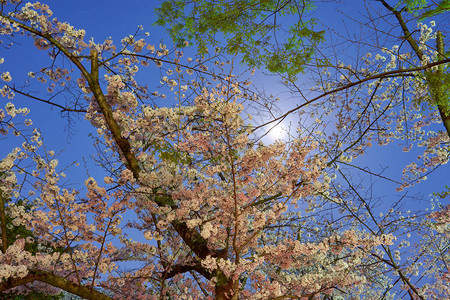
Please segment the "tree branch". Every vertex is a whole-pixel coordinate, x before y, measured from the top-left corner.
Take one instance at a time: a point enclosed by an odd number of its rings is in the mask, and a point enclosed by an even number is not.
[[[276,122],[280,122],[286,118],[287,116],[300,109],[324,97],[338,92],[344,90],[348,89],[354,86],[356,86],[368,81],[390,77],[410,75],[411,76],[415,76],[414,72],[426,70],[432,67],[442,65],[450,62],[450,58],[445,59],[422,66],[408,69],[402,69],[389,71],[373,75],[354,82],[351,82],[338,88],[328,91],[312,99],[307,101],[288,111],[279,117],[275,118],[270,121],[260,125],[253,128],[253,132],[261,128]]]
[[[0,222],[1,222],[0,226],[1,234],[2,252],[5,254],[8,247],[7,238],[7,230],[6,221],[5,208],[6,200],[3,196],[3,193],[0,189]]]
[[[68,280],[56,275],[44,271],[38,270],[29,270],[29,274],[22,278],[12,279],[8,279],[7,281],[0,283],[0,292],[3,292],[15,287],[36,281],[44,282],[54,287],[59,288],[63,290],[73,294],[87,299],[98,300],[112,300],[112,298],[98,291],[86,286],[78,285]]]
[[[65,111],[69,112],[73,112],[86,113],[87,111],[83,109],[74,109],[63,106],[45,99],[39,98],[28,93],[23,92],[19,90],[14,87],[7,85],[10,89],[17,93],[32,99],[51,105],[56,107],[61,108],[61,112],[65,112]]]
[[[437,74],[434,74],[430,72],[426,72],[426,79],[430,88],[431,93],[438,108],[443,124],[446,129],[448,135],[450,138],[450,108],[448,102],[443,92],[444,84],[443,82],[433,82],[432,77],[437,76],[439,81],[440,80],[444,79],[443,64],[439,64]],[[406,40],[414,51],[419,60],[422,60],[424,55],[417,42],[413,38],[400,12],[387,4],[385,0],[378,0],[390,11],[392,12],[397,19],[401,27]],[[443,32],[437,31],[437,41],[438,61],[448,61],[444,55]]]
[[[91,73],[86,78],[97,102],[106,121],[113,137],[126,159],[128,169],[132,172],[135,179],[139,179],[141,169],[137,160],[134,154],[131,150],[131,146],[126,138],[122,137],[121,130],[119,126],[113,117],[112,109],[105,97],[101,89],[99,82],[99,71],[98,54],[96,50],[91,50]],[[183,222],[175,220],[171,222],[171,224],[184,241],[199,258],[204,258],[209,255],[216,257],[223,257],[226,250],[208,250],[207,242],[195,229],[191,229]],[[169,206],[173,209],[177,208],[171,197],[165,195],[163,196],[156,196],[154,199],[155,203],[160,207]]]
[[[203,276],[208,280],[212,278],[212,274],[209,272],[204,268],[203,268],[199,262],[195,262],[195,263],[191,265],[185,264],[179,264],[168,267],[170,271],[164,273],[164,278],[167,279],[171,278],[179,274],[191,271],[195,271]]]

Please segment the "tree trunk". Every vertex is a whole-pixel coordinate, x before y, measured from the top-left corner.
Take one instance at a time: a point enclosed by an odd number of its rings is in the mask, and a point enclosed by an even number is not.
[[[237,280],[233,281],[233,280],[226,277],[223,273],[219,271],[216,275],[217,281],[215,289],[215,299],[218,300],[237,300],[239,295],[239,281]]]

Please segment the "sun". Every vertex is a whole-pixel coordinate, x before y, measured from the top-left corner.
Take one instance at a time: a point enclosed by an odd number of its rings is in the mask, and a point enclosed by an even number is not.
[[[268,131],[268,135],[271,140],[282,140],[286,138],[287,136],[288,131],[286,126],[281,122],[281,123],[274,125],[276,126],[271,126],[269,130]]]

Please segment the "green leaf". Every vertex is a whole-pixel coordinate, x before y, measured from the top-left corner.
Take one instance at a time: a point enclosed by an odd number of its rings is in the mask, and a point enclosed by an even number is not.
[[[436,8],[429,10],[421,14],[419,20],[422,21],[427,18],[430,18],[439,14],[441,14],[450,10],[450,0],[442,0],[441,2],[436,5]]]
[[[304,11],[309,11],[313,9],[313,1],[305,1],[297,2],[293,1],[283,2],[272,0],[265,0],[261,1],[251,0],[228,1],[222,0],[194,0],[188,1],[164,0],[156,10],[157,20],[155,24],[165,26],[168,32],[177,45],[181,45],[186,40],[195,45],[200,53],[205,53],[210,46],[214,47],[219,46],[227,53],[239,56],[244,63],[251,67],[264,67],[272,72],[286,73],[293,76],[303,70],[302,65],[308,63],[314,52],[314,46],[323,41],[324,32],[314,30],[315,20],[304,18]],[[293,25],[293,17],[297,20]]]

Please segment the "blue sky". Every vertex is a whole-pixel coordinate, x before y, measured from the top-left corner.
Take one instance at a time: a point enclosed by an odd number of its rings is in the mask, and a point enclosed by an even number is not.
[[[82,28],[86,30],[86,41],[92,36],[96,42],[100,42],[109,37],[118,43],[122,37],[135,33],[138,25],[143,25],[145,31],[150,32],[150,36],[155,45],[164,40],[170,48],[171,42],[162,28],[151,26],[155,19],[153,10],[159,1],[140,1],[134,0],[125,2],[114,0],[108,2],[80,0],[78,1],[45,1],[59,20],[67,21],[78,29]],[[34,125],[42,130],[47,148],[62,152],[60,158],[61,163],[69,163],[75,160],[81,163],[83,159],[95,152],[91,145],[93,140],[87,134],[93,132],[90,124],[80,116],[75,116],[69,127],[66,119],[61,117],[57,108],[51,108],[54,112],[48,113],[50,106],[30,100],[18,95],[15,100],[16,106],[28,106],[31,110],[30,118],[34,121]],[[317,5],[318,11],[308,14],[319,20],[318,26],[329,29],[327,33],[340,32],[345,36],[352,27],[353,23],[344,17],[354,15],[358,12],[365,13],[364,1],[349,1],[345,3],[322,2]],[[388,147],[375,147],[367,154],[355,160],[361,167],[369,166],[375,170],[387,168],[385,173],[399,181],[402,168],[415,158],[415,153],[404,154],[394,143]],[[26,78],[26,74],[30,71],[34,71],[43,65],[47,65],[51,62],[44,52],[36,50],[29,39],[22,39],[21,44],[13,47],[14,54],[7,53],[5,63],[1,66],[2,70],[9,70],[14,78]],[[263,75],[268,72],[263,71],[257,73],[253,79],[256,86],[281,99],[276,105],[280,113],[284,112],[295,105],[296,101],[274,77]],[[434,191],[442,191],[443,185],[447,182],[445,174],[446,167],[444,166],[429,176],[427,181],[421,183],[415,190],[427,195]],[[392,191],[396,186],[389,183],[383,183],[381,190],[396,198],[399,194]],[[79,168],[72,179],[78,178],[77,182],[83,182],[87,173]],[[148,82],[155,81],[154,87],[158,85],[159,75],[146,72]],[[285,126],[292,121],[292,128],[296,127],[296,117],[291,117],[285,122]],[[350,56],[353,51],[347,48],[345,55]],[[8,147],[2,147],[2,154],[6,152]],[[57,99],[58,103],[64,103],[63,99]],[[300,82],[308,79],[300,77]],[[6,99],[2,99],[2,103],[6,103]],[[353,53],[358,56],[362,53]],[[413,192],[412,188],[407,192]]]
[[[59,20],[68,22],[77,29],[86,29],[86,41],[92,36],[97,43],[111,36],[115,42],[119,44],[122,38],[134,33],[139,25],[145,25],[146,30],[152,34],[154,43],[158,44],[163,37],[163,30],[154,28],[151,25],[154,19],[152,1],[129,1],[125,2],[113,0],[106,5],[104,1],[42,1],[50,6],[54,16]],[[71,114],[72,120],[69,125],[66,118],[61,114],[59,109],[40,102],[36,102],[16,94],[14,101],[16,107],[28,107],[32,111],[27,117],[33,120],[33,126],[41,129],[47,150],[53,149],[58,153],[61,166],[76,161],[81,164],[71,175],[71,182],[83,183],[87,175],[83,165],[83,158],[88,162],[88,166],[92,166],[88,157],[96,152],[92,145],[93,139],[87,135],[94,132],[89,122],[85,120],[83,115]],[[22,38],[19,45],[14,45],[12,49],[8,51],[1,49],[0,56],[5,57],[5,63],[0,66],[2,72],[8,70],[17,82],[26,81],[28,71],[38,71],[41,67],[50,65],[51,61],[44,51],[40,51],[34,47],[30,38]],[[10,151],[11,147],[1,147],[0,153],[4,155]],[[66,100],[58,96],[54,101],[60,104],[64,104]],[[36,85],[36,89],[31,90],[38,93],[39,89],[44,89],[46,85]],[[9,100],[2,98],[0,103],[3,107]],[[159,80],[159,73],[152,80]],[[12,141],[8,140],[9,145],[12,146]],[[44,99],[46,95],[39,93]]]
[[[97,43],[111,36],[116,43],[120,43],[120,39],[135,32],[138,25],[143,25],[145,31],[149,32],[153,43],[157,44],[162,40],[171,46],[170,40],[162,28],[152,27],[154,20],[153,10],[158,1],[129,0],[125,1],[112,0],[108,1],[82,0],[72,1],[62,0],[56,1],[44,1],[48,4],[58,19],[69,23],[77,28],[86,30],[86,41],[92,36]],[[31,109],[30,117],[34,122],[35,127],[41,128],[46,146],[48,150],[63,151],[58,158],[63,166],[75,161],[82,164],[69,173],[71,183],[83,183],[87,176],[83,166],[83,157],[88,161],[87,166],[93,167],[88,157],[96,151],[91,145],[93,140],[87,135],[93,132],[91,125],[82,117],[75,117],[69,132],[67,128],[67,120],[60,117],[59,110],[54,108],[49,112],[50,107],[46,104],[35,102],[18,95],[14,101],[17,107],[26,106]],[[384,170],[383,175],[400,181],[402,168],[416,158],[418,151],[415,150],[406,154],[402,152],[401,147],[395,142],[388,146],[372,148],[367,154],[354,160],[359,167],[370,167],[373,172]],[[0,48],[0,57],[5,57],[6,61],[0,68],[0,72],[9,70],[14,78],[26,78],[26,73],[51,62],[44,52],[36,50],[29,39],[21,39],[21,45],[14,45],[12,53]],[[318,5],[318,11],[310,15],[316,17],[328,27],[343,34],[354,28],[347,19],[346,27],[343,22],[344,16],[336,11],[341,10],[354,17],[357,11],[364,11],[363,1],[355,0],[336,4],[325,1]],[[413,209],[424,209],[429,206],[429,193],[442,191],[445,184],[449,184],[448,165],[444,165],[428,176],[429,179],[406,191],[410,195],[421,194],[424,201],[407,203]],[[255,85],[281,99],[277,106],[282,113],[295,105],[295,98],[291,98],[282,85],[277,83],[277,78],[265,76],[263,70],[254,77]],[[379,207],[383,210],[406,193],[394,192],[397,185],[385,180],[375,178],[372,186],[374,195],[383,197],[383,204]],[[9,139],[1,141],[0,153],[2,157],[9,152],[13,142]],[[154,88],[159,84],[159,72],[153,74],[147,72],[149,82],[154,81]],[[369,180],[363,173],[355,171],[355,178],[360,177]],[[360,55],[349,48],[345,56]],[[2,98],[0,102],[3,107],[7,99]],[[100,176],[97,181],[101,182],[101,171],[95,171]],[[289,121],[296,122],[293,116]],[[435,127],[440,130],[440,123]],[[299,79],[306,81],[306,77]]]
[[[156,45],[162,40],[171,46],[170,40],[165,33],[164,29],[151,26],[155,19],[153,10],[159,1],[143,1],[133,0],[125,2],[116,0],[108,1],[106,6],[104,1],[93,1],[81,0],[77,1],[45,1],[53,11],[55,16],[60,20],[67,21],[77,28],[85,28],[87,41],[92,36],[97,43],[111,36],[117,44],[123,37],[135,32],[138,25],[143,25],[145,31],[149,31],[151,38]],[[69,128],[66,119],[61,118],[57,108],[52,108],[53,113],[48,113],[50,107],[42,103],[35,102],[17,95],[15,100],[16,106],[28,106],[31,110],[30,118],[34,121],[35,126],[41,128],[48,148],[58,151],[64,150],[61,157],[61,161],[78,161],[94,152],[90,146],[93,140],[86,135],[92,131],[90,124],[81,117],[75,117]],[[364,13],[363,1],[353,1],[333,3],[325,1],[317,5],[318,10],[309,14],[319,20],[318,26],[339,32],[344,35],[350,30],[353,23],[347,19],[344,24],[345,16],[355,16],[358,11]],[[21,44],[13,47],[13,55],[3,49],[6,59],[5,63],[1,66],[2,70],[9,70],[14,78],[26,78],[27,73],[34,70],[43,65],[48,65],[50,61],[44,52],[33,48],[29,39],[22,39]],[[366,164],[376,168],[383,165],[389,167],[386,172],[390,172],[394,178],[399,179],[401,169],[414,158],[415,153],[404,154],[395,144],[390,146],[381,148],[375,147],[368,154],[355,160],[362,166]],[[280,112],[284,112],[295,105],[295,99],[291,98],[281,84],[273,77],[262,75],[267,72],[263,71],[254,76],[255,85],[281,99],[277,106]],[[420,185],[419,190],[426,194],[436,191],[440,191],[446,182],[445,165],[429,176],[429,179]],[[148,82],[155,81],[155,88],[158,84],[158,74],[152,74],[147,72]],[[295,129],[295,118],[289,118],[293,125]],[[346,56],[352,55],[352,51],[347,49]],[[6,103],[6,99],[1,99],[2,103]],[[2,153],[7,150],[2,146]],[[362,53],[353,53],[358,56]],[[397,162],[393,166],[392,161]]]

